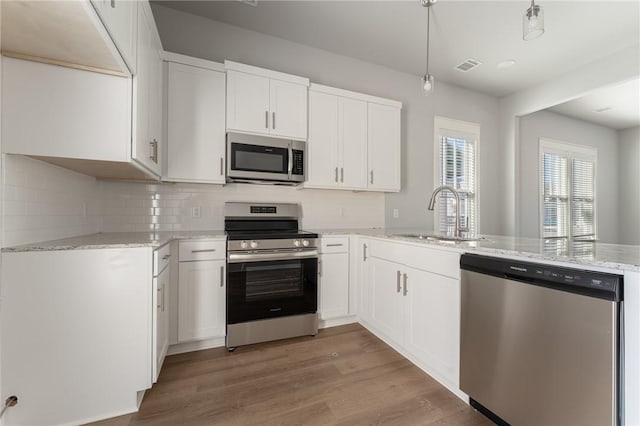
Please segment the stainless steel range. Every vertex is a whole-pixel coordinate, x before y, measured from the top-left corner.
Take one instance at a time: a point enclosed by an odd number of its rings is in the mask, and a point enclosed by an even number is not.
[[[225,203],[225,230],[228,236],[227,266],[227,329],[226,346],[231,352],[238,346],[317,333],[317,277],[318,265],[317,234],[298,230],[299,206],[295,204],[234,203]]]

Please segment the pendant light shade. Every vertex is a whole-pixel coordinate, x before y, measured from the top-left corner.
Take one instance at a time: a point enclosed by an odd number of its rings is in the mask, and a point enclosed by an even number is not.
[[[422,87],[425,94],[429,94],[433,92],[435,84],[435,79],[433,75],[429,73],[429,58],[430,36],[430,11],[431,7],[435,4],[437,0],[421,0],[422,6],[427,8],[427,20],[426,43],[426,70],[425,74],[422,78]]]
[[[527,41],[540,37],[544,32],[544,12],[542,6],[535,5],[534,0],[531,0],[531,6],[526,11],[523,17],[523,39]]]

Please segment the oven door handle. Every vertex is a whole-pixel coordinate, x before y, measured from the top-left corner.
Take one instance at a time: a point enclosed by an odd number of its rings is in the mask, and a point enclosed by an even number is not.
[[[229,253],[228,258],[228,263],[237,263],[257,261],[275,261],[282,260],[305,259],[312,259],[318,257],[318,251],[314,249],[312,250],[308,250],[292,252],[268,253]]]
[[[293,151],[292,144],[293,143],[289,142],[288,149],[288,179],[290,180],[292,179],[293,163]]]

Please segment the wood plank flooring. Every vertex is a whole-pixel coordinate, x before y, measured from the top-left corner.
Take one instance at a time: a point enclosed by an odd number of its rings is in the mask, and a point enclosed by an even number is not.
[[[157,384],[147,391],[139,412],[95,423],[100,426],[177,425],[439,425],[489,426],[493,424],[357,323],[321,330],[316,337],[305,337],[242,347],[229,354],[224,347],[167,357]]]

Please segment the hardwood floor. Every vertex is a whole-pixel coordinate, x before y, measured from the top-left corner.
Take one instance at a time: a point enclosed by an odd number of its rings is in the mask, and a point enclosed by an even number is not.
[[[145,396],[139,412],[96,423],[101,426],[168,425],[388,425],[443,425],[487,426],[493,424],[357,323],[321,330],[316,337],[306,337],[242,347],[229,354],[225,347],[167,357],[158,382]]]

